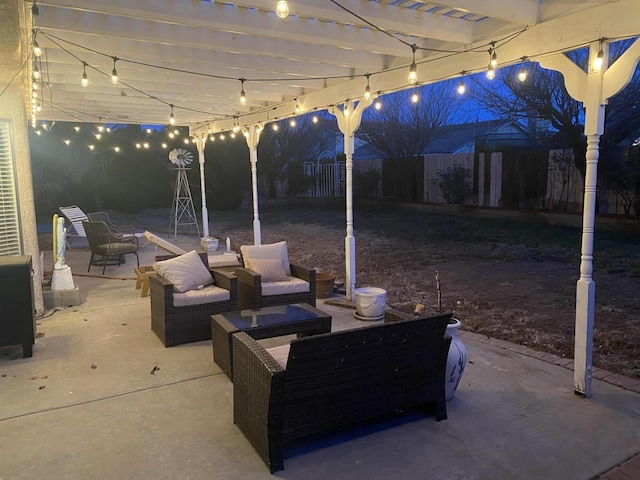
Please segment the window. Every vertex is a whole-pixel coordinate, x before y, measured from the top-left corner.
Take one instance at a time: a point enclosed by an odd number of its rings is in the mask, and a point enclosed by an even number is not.
[[[16,180],[14,168],[14,159],[13,146],[10,131],[10,124],[6,121],[0,121],[0,255],[18,255],[22,254],[16,187]]]

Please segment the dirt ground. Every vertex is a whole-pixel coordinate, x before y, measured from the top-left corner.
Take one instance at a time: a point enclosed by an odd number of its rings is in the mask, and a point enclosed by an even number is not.
[[[443,310],[452,312],[464,323],[462,328],[567,357],[573,357],[576,283],[579,277],[581,229],[509,220],[482,219],[430,213],[386,204],[359,206],[356,201],[354,215],[357,287],[376,286],[386,289],[388,306],[411,313],[416,303],[426,303],[428,312],[437,312],[436,269],[440,278]],[[593,275],[596,282],[596,312],[594,332],[594,366],[640,378],[640,227],[631,232],[601,232],[596,228]],[[343,201],[324,201],[293,200],[285,202],[265,202],[259,207],[263,243],[287,240],[291,261],[337,274],[338,280],[344,280],[344,243],[346,224]],[[228,237],[240,244],[253,243],[252,210],[247,208],[231,212],[209,212],[211,235],[224,240]],[[129,222],[156,232],[168,232],[169,210],[129,215],[112,212],[118,223]]]

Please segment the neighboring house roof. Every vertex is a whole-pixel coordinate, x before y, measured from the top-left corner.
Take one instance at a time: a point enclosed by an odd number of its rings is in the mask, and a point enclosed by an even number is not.
[[[455,153],[471,153],[475,152],[476,139],[483,137],[487,138],[498,137],[504,140],[511,138],[521,141],[526,135],[526,130],[519,122],[511,120],[490,120],[486,121],[442,126],[436,132],[434,141],[422,153],[426,155],[432,154]],[[358,159],[371,158],[382,158],[387,155],[370,144],[366,143],[355,149],[354,158]]]

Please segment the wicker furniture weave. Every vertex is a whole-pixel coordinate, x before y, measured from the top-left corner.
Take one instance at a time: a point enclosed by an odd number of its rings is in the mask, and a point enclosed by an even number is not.
[[[331,332],[331,316],[309,305],[303,304],[293,304],[284,306],[268,307],[260,309],[245,310],[218,314],[211,317],[211,329],[213,349],[213,359],[227,375],[231,379],[233,379],[232,348],[232,340],[233,334],[242,331],[247,332],[254,340],[295,334],[300,338],[305,336]]]
[[[149,282],[151,298],[151,329],[160,339],[166,347],[192,342],[211,339],[211,315],[223,312],[237,310],[237,281],[233,273],[215,270],[211,270],[216,285],[230,291],[230,299],[226,301],[185,306],[173,307],[173,285],[162,276],[155,274],[149,275]],[[207,254],[203,252],[200,256],[204,264],[208,267]],[[170,258],[170,256],[157,257],[157,259]]]
[[[435,404],[437,421],[447,418],[445,398],[445,367],[451,337],[445,334],[450,314],[382,324],[292,340],[286,368],[281,367],[258,342],[242,331],[233,336],[234,394],[234,421],[272,472],[283,469],[283,446],[294,439],[321,432],[362,420],[414,406]]]
[[[238,279],[238,297],[239,309],[256,308],[297,303],[306,303],[313,306],[316,306],[316,271],[303,266],[290,264],[292,276],[305,280],[309,283],[309,291],[305,292],[275,295],[262,296],[262,291],[261,276],[255,272],[246,268],[235,268],[235,274]]]

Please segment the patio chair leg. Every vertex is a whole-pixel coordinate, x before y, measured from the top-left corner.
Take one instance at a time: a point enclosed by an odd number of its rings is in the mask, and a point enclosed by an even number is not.
[[[89,272],[91,267],[93,263],[94,258],[94,254],[92,253],[91,255],[89,264],[87,272]]]
[[[107,256],[103,256],[103,270],[102,275],[106,274],[105,273],[107,261]]]

